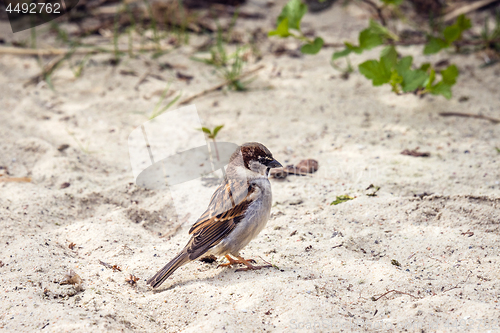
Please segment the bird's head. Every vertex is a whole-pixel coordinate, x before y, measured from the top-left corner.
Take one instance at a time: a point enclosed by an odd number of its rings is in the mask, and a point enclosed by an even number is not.
[[[230,165],[245,169],[247,176],[259,177],[260,176],[268,177],[270,168],[283,167],[280,163],[274,159],[272,153],[262,144],[255,142],[251,142],[241,145],[230,158]]]

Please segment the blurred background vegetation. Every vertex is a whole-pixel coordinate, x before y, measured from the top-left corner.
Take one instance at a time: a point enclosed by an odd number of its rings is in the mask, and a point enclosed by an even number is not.
[[[38,57],[42,73],[32,81],[45,80],[52,87],[50,76],[61,63],[68,62],[76,78],[80,76],[89,60],[96,54],[105,53],[110,54],[109,65],[114,66],[127,57],[132,58],[145,54],[153,60],[183,46],[190,47],[191,59],[212,67],[222,79],[221,86],[238,91],[246,90],[250,74],[259,69],[247,70],[246,65],[260,62],[264,51],[279,57],[285,55],[294,57],[316,53],[323,48],[332,48],[332,67],[341,71],[346,79],[354,69],[347,57],[346,68],[338,59],[380,45],[393,47],[393,51],[383,51],[380,58],[359,66],[359,71],[376,85],[386,83],[391,84],[395,93],[436,93],[451,98],[451,88],[458,75],[447,58],[436,64],[423,64],[419,67],[407,62],[397,61],[402,56],[397,51],[397,46],[426,45],[424,55],[431,45],[436,52],[447,48],[453,54],[476,53],[483,61],[482,66],[490,66],[500,61],[500,1],[490,0],[306,0],[279,1],[273,0],[247,1],[243,0],[81,0],[70,13],[41,26],[30,29],[29,34],[14,34],[2,32],[0,36],[0,54],[16,54]],[[359,6],[366,14],[367,29],[360,31],[358,46],[354,41],[333,40],[327,36],[317,36],[313,28],[290,34],[288,30],[279,32],[280,25],[286,17],[291,30],[304,15],[314,15],[348,6]],[[273,35],[289,39],[296,38],[301,42],[293,48],[273,45]],[[243,22],[253,22],[253,29],[234,29]],[[192,36],[206,36],[204,42],[191,45]],[[7,21],[5,6],[0,3],[0,20]],[[178,71],[177,79],[188,81],[193,78]],[[183,104],[191,100],[180,100],[180,96],[174,96],[169,106],[176,102]],[[433,84],[437,74],[442,75],[442,81]],[[293,12],[290,6],[295,4],[300,13]],[[439,84],[446,85],[445,78],[450,85],[444,89]],[[166,109],[155,110],[156,116]],[[454,24],[458,30],[458,35],[455,30],[450,33]],[[394,62],[384,67],[385,60]],[[162,98],[169,97],[167,88]],[[168,61],[161,66],[169,67]]]

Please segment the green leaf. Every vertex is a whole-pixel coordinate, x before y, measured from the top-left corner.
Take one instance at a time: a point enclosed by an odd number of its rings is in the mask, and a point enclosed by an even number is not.
[[[429,63],[423,63],[420,68],[420,70],[424,71],[428,71],[431,66],[431,64]]]
[[[356,53],[360,53],[364,50],[368,50],[380,45],[384,42],[382,38],[379,34],[368,28],[368,29],[363,30],[359,35],[359,47],[361,52]]]
[[[446,98],[449,99],[452,97],[451,86],[441,81],[442,82],[438,82],[435,86],[431,87],[430,92],[435,95],[442,95]]]
[[[461,34],[460,28],[454,25],[452,25],[447,27],[446,27],[443,32],[444,37],[446,41],[448,44],[449,45],[453,42],[460,38]]]
[[[320,50],[322,47],[324,43],[323,39],[320,37],[316,37],[313,43],[306,44],[301,47],[301,52],[304,54],[317,54]]]
[[[389,46],[385,48],[384,48],[381,53],[381,61],[384,61],[387,65],[389,69],[391,69],[396,65],[398,56],[397,52],[394,46]]]
[[[342,57],[344,57],[348,55],[352,52],[350,49],[347,48],[342,51],[335,52],[332,56],[332,61],[334,61]]]
[[[198,129],[209,135],[211,135],[211,133],[210,129],[209,129],[205,127],[200,128],[202,129]]]
[[[342,195],[340,196],[336,196],[336,200],[335,200],[329,205],[337,205],[344,202],[351,200],[355,199],[354,198],[348,195]]]
[[[397,40],[399,40],[399,37],[395,34],[393,33],[376,21],[372,19],[370,19],[369,28],[367,28],[373,32],[373,33],[378,35],[382,38]]]
[[[407,92],[414,91],[420,87],[423,87],[423,85],[428,78],[429,76],[426,72],[419,70],[407,70],[409,71],[405,71],[403,75],[402,74],[403,80],[402,87],[404,92]]]
[[[393,88],[394,92],[398,90],[397,86],[397,82],[399,82],[399,77],[393,75],[393,69],[397,62],[397,58],[398,56],[396,51],[393,46],[389,46],[384,49],[381,53],[380,64],[386,76],[388,73],[388,78],[387,82],[389,82]]]
[[[461,33],[466,30],[470,29],[472,27],[471,22],[471,20],[467,18],[464,14],[463,14],[458,17],[456,22],[455,23],[455,24],[459,29]]]
[[[429,38],[428,42],[425,46],[424,50],[424,54],[426,55],[438,53],[441,49],[448,47],[449,45],[445,40],[431,36],[429,36]]]
[[[396,5],[396,6],[401,4],[404,1],[402,0],[381,0],[384,4],[389,5]]]
[[[307,5],[300,0],[290,0],[283,8],[281,13],[277,19],[277,26],[286,18],[288,19],[288,27],[296,30],[300,31],[300,23],[303,16],[307,11]]]
[[[387,77],[387,81],[388,83],[392,75],[394,65],[396,64],[392,62],[393,60],[389,57],[382,57],[379,62],[381,67],[381,68],[385,74],[383,74]]]
[[[213,131],[213,136],[215,137],[220,130],[221,129],[225,126],[224,125],[220,125],[216,127],[215,127]]]
[[[290,36],[288,20],[288,18],[284,18],[278,25],[276,29],[277,30],[270,31],[268,34],[268,36],[272,36],[277,35],[284,38]]]
[[[416,81],[416,75],[415,71],[411,70],[411,65],[413,60],[411,56],[406,56],[401,59],[398,63],[394,65],[395,71],[398,74],[396,75],[393,73],[391,77],[391,85],[393,86],[393,90],[397,91],[396,84],[400,84],[404,92],[415,90],[419,85],[420,81]],[[414,86],[417,84],[416,88]]]
[[[344,42],[344,43],[346,46],[346,48],[353,52],[360,54],[364,51],[363,50],[361,47],[357,46],[354,45],[348,42]]]
[[[441,71],[442,78],[442,82],[443,82],[449,85],[454,85],[459,74],[458,68],[454,65],[449,65],[446,69]]]
[[[443,31],[443,38],[430,36],[427,38],[429,39],[424,49],[424,54],[431,54],[439,52],[441,49],[449,47],[452,43],[460,39],[462,35],[463,31],[471,28],[471,21],[463,15],[460,15],[457,19],[455,23],[451,25],[446,27]]]
[[[401,86],[403,90],[403,92],[407,92],[414,91],[420,87],[424,87],[423,86],[429,75],[424,71],[419,69],[417,70],[412,70],[411,67],[413,59],[411,56],[406,56],[401,59],[396,66],[396,70],[402,78]]]
[[[396,66],[396,69],[400,75],[403,75],[404,72],[412,69],[410,69],[413,59],[411,56],[406,56],[401,59]]]
[[[368,60],[359,65],[359,72],[369,79],[371,79],[374,86],[379,86],[385,83],[388,83],[391,77],[391,71],[387,69],[385,65],[375,60]]]
[[[456,83],[456,79],[459,74],[458,68],[454,65],[450,65],[444,70],[440,72],[442,77],[442,81],[438,82],[436,85],[432,86],[432,82],[435,76],[434,70],[431,70],[431,72],[428,83],[426,87],[429,91],[431,93],[435,95],[442,95],[449,100],[452,96],[451,87]]]

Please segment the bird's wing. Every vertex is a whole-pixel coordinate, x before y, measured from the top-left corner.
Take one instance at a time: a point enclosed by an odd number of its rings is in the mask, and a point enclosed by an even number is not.
[[[259,188],[245,182],[232,180],[224,183],[218,188],[212,197],[209,207],[188,232],[193,235],[186,247],[190,259],[194,260],[203,254],[209,249],[217,244],[231,232],[244,216],[247,208],[253,201],[260,190]]]

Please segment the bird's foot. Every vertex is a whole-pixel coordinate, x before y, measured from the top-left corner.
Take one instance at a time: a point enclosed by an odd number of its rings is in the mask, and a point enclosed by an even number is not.
[[[250,261],[254,262],[255,264],[255,260],[251,259],[250,260],[246,260],[241,257],[237,257],[239,261],[246,265],[248,267],[238,269],[234,272],[253,270],[257,270],[262,268],[273,267],[271,264],[259,266],[255,266],[250,263]]]
[[[257,262],[253,259],[244,259],[240,257],[236,257],[239,259],[237,260],[234,259],[228,255],[225,255],[226,259],[230,262],[226,263],[220,264],[216,267],[224,267],[241,264],[247,265],[250,264],[250,266],[253,266],[249,263],[252,262],[254,263]]]

